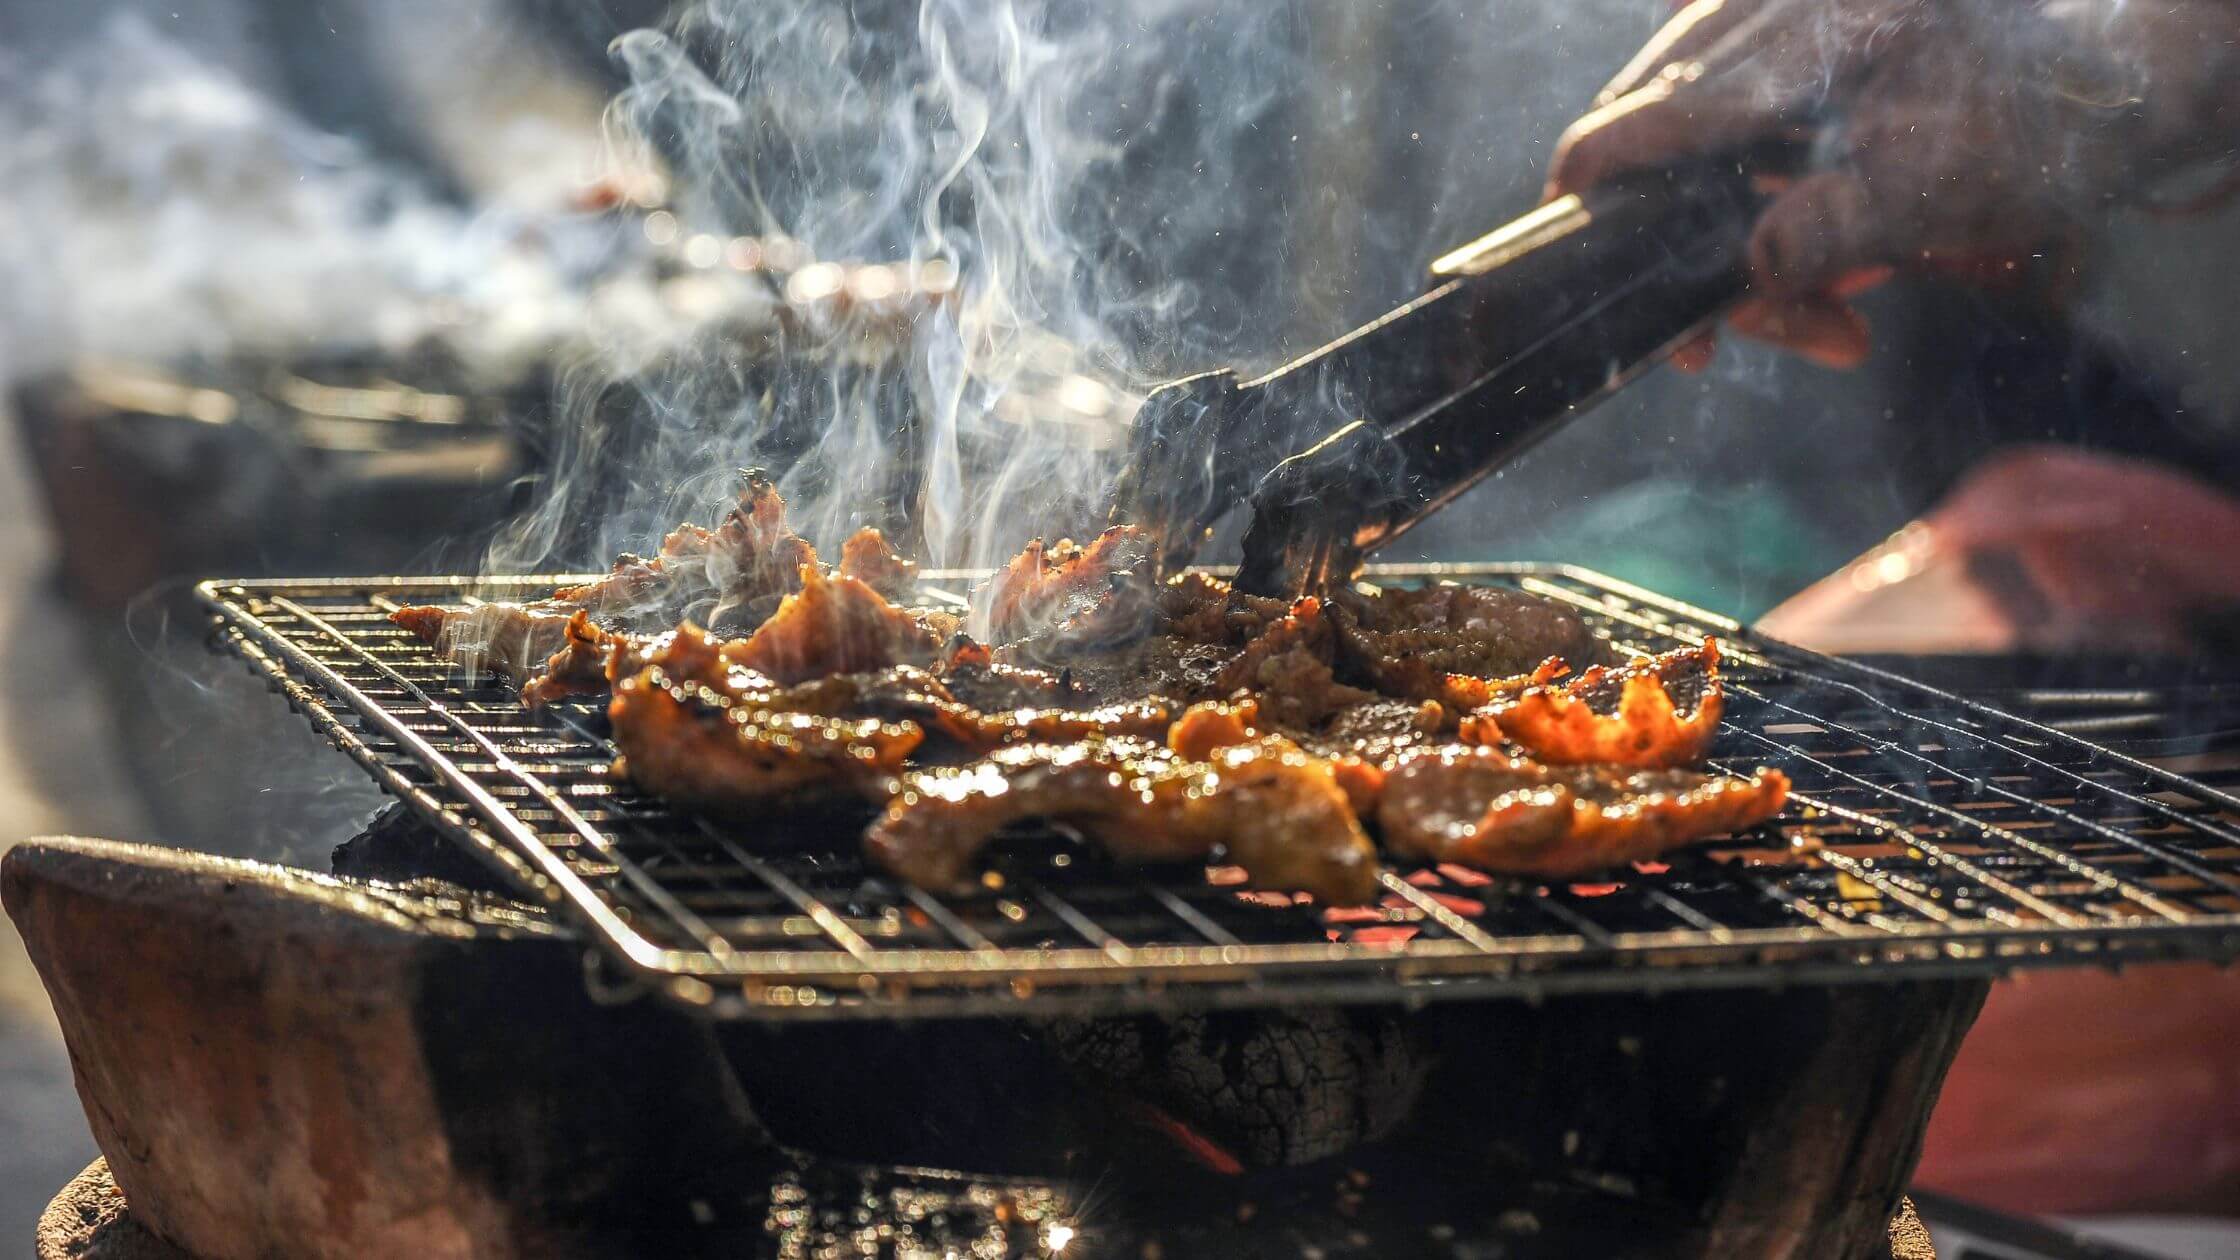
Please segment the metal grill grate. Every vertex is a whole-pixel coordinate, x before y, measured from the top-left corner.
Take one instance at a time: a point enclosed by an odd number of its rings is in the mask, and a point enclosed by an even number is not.
[[[1448,579],[1513,585],[1578,607],[1620,646],[1653,652],[1715,632],[1727,647],[1729,705],[1713,763],[1737,771],[1774,765],[1795,782],[1794,804],[1776,823],[1594,882],[1538,887],[1449,866],[1390,869],[1380,906],[1328,911],[1291,896],[1237,888],[1226,873],[1131,871],[1067,844],[1011,845],[974,896],[936,898],[868,871],[857,856],[857,820],[773,819],[763,835],[673,812],[606,776],[613,753],[595,707],[525,713],[501,684],[467,677],[386,620],[397,604],[533,594],[569,578],[205,582],[222,640],[267,675],[322,732],[433,823],[509,870],[524,889],[569,909],[636,978],[721,1015],[813,1017],[1109,1012],[1159,1005],[1232,1006],[1993,973],[2022,966],[2240,956],[2240,800],[2224,791],[1879,671],[1754,638],[1729,621],[1583,570],[1526,564],[1383,568],[1377,581]],[[932,590],[965,576],[929,574]]]

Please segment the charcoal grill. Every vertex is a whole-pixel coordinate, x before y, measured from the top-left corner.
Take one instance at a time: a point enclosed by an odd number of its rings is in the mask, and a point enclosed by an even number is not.
[[[579,576],[213,581],[200,585],[222,644],[260,670],[313,725],[428,821],[579,921],[604,948],[603,980],[731,1017],[812,1018],[1059,1014],[1668,989],[2000,974],[2013,968],[2240,956],[2240,798],[2138,760],[1874,668],[1767,641],[1724,618],[1583,569],[1522,563],[1373,568],[1372,582],[1445,580],[1513,586],[1573,606],[1622,649],[1647,652],[1720,636],[1730,703],[1710,761],[1722,772],[1776,766],[1796,784],[1789,810],[1763,827],[1594,881],[1538,886],[1447,866],[1390,866],[1380,906],[1345,911],[1235,885],[1231,871],[1124,870],[1069,845],[1011,845],[972,895],[936,897],[866,870],[853,820],[775,815],[753,832],[669,809],[607,775],[615,751],[595,705],[525,712],[499,681],[467,675],[387,620],[397,605],[531,596]],[[955,601],[973,574],[928,573],[926,601]]]

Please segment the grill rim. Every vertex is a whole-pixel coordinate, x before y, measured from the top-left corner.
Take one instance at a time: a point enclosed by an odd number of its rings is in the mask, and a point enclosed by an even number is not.
[[[804,1018],[1111,1013],[1123,1010],[1265,1006],[1297,1001],[1414,1002],[1450,997],[1680,989],[1986,975],[2029,966],[2240,957],[2240,913],[2166,912],[2167,921],[2078,919],[2026,927],[1986,920],[1859,924],[1827,917],[1802,928],[1713,927],[1656,932],[1607,932],[1554,902],[1539,908],[1574,925],[1574,935],[1495,936],[1462,919],[1453,939],[1413,939],[1401,947],[1344,942],[961,949],[871,946],[813,894],[800,908],[837,946],[828,950],[676,950],[646,938],[465,768],[432,746],[395,713],[246,604],[261,598],[331,635],[440,711],[443,704],[296,601],[342,596],[461,597],[537,594],[596,574],[502,576],[209,579],[196,592],[215,617],[221,642],[269,680],[318,730],[435,828],[479,854],[524,893],[570,913],[622,967],[629,982],[718,1015]],[[2144,761],[1868,664],[1821,655],[1754,634],[1731,619],[1579,566],[1522,562],[1372,566],[1364,578],[1379,582],[1503,580],[1653,636],[1716,634],[1732,659],[1800,673],[1817,684],[1843,686],[1906,721],[1935,723],[1873,691],[1896,689],[1973,717],[1987,728],[1958,733],[2053,773],[2084,779],[1998,737],[2000,726],[2239,815],[2240,798]],[[371,724],[480,816],[470,817],[407,775],[335,708]],[[1440,904],[1388,868],[1385,887],[1443,926]],[[1828,849],[1832,865],[1903,901],[1904,888]],[[2153,894],[2059,849],[2078,869],[2110,878],[2133,901],[2151,906]],[[934,570],[921,576],[929,587],[974,580],[977,570]],[[2204,869],[2208,882],[2240,897],[2240,877]],[[2097,785],[2143,807],[2179,815],[2143,795]],[[572,808],[562,795],[523,771],[564,814]],[[1600,595],[1600,603],[1560,586],[1565,581]],[[2109,826],[2110,835],[2138,848],[2142,843]],[[582,823],[582,834],[596,846],[600,831]],[[941,900],[907,889],[912,904]],[[2240,831],[2226,824],[2219,833],[2240,844]],[[511,755],[488,746],[501,770]],[[1827,720],[1796,709],[1798,721]]]

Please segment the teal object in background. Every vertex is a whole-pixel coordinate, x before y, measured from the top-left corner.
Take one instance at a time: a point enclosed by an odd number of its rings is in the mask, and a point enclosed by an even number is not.
[[[1747,623],[1854,557],[1858,551],[1813,525],[1809,511],[1786,491],[1763,482],[1712,490],[1673,479],[1657,478],[1598,493],[1572,509],[1557,509],[1526,536],[1510,529],[1487,550],[1467,551],[1445,538],[1432,559],[1460,561],[1495,558],[1579,564]]]

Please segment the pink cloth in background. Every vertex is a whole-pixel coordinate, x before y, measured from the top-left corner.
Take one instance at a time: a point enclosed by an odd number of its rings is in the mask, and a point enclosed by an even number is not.
[[[1999,983],[1960,1052],[1930,1125],[1917,1183],[2001,1209],[2037,1214],[2172,1210],[2240,1214],[2240,973],[2192,965],[2138,968],[2119,975],[2085,971],[2046,972]],[[2027,447],[2001,455],[1971,473],[1942,504],[1874,550],[1776,608],[1757,624],[1770,635],[1831,652],[2181,651],[2191,646],[2188,619],[2199,610],[2240,602],[2240,499],[2165,467],[2056,447]]]
[[[1991,652],[2098,648],[2137,651],[2180,651],[2189,645],[2188,618],[2204,609],[2240,604],[2240,499],[2180,473],[2152,464],[2051,446],[2031,446],[1998,456],[1970,474],[1942,504],[1866,555],[1786,601],[1757,624],[1766,634],[1829,652]]]
[[[2139,967],[2117,975],[2080,969],[2027,974],[1998,983],[1954,1063],[1929,1126],[1916,1184],[2008,1211],[2030,1213],[2180,1212],[2240,1215],[2240,996],[2240,973],[2201,964]]]

